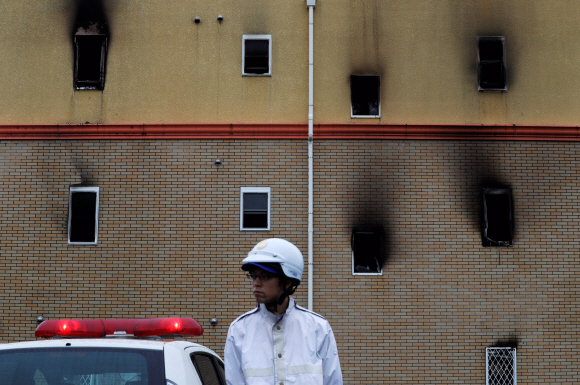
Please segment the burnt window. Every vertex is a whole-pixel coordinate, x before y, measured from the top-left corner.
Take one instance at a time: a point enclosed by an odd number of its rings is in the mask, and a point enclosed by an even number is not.
[[[80,90],[103,90],[105,81],[105,70],[107,47],[107,39],[106,35],[96,34],[78,34],[74,36],[75,58],[75,87]]]
[[[350,81],[351,89],[351,117],[355,118],[376,118],[380,117],[380,76],[363,76],[351,75]]]
[[[478,89],[481,91],[507,91],[504,37],[478,37],[477,41],[478,49]]]
[[[353,274],[358,275],[378,275],[382,274],[383,250],[383,238],[382,229],[374,228],[370,229],[353,230],[351,239],[352,257],[352,264]]]
[[[513,245],[513,207],[511,190],[507,188],[483,188],[483,226],[482,230],[483,246],[508,246]]]
[[[517,382],[516,348],[509,347],[505,348],[501,347],[502,348],[486,348],[486,385],[516,385]]]
[[[270,187],[242,187],[241,191],[240,230],[247,231],[266,231],[270,230]]]
[[[82,245],[96,245],[98,238],[98,218],[99,196],[99,187],[70,187],[69,202],[68,243]]]
[[[205,385],[225,385],[226,383],[223,363],[215,357],[205,354],[196,353],[196,354],[191,355],[192,362],[201,381]]]
[[[271,35],[243,35],[242,60],[242,75],[247,76],[271,76]]]

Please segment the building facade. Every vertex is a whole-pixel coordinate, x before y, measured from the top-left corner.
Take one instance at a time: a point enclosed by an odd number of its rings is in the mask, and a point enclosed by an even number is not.
[[[374,0],[317,1],[313,10],[313,280],[304,280],[295,296],[306,307],[308,285],[313,291],[313,309],[331,321],[337,341],[346,384],[500,383],[517,377],[517,383],[577,383],[580,379],[578,252],[580,156],[578,150],[580,111],[579,30],[580,5],[564,1],[508,0]],[[0,342],[33,339],[37,318],[110,318],[182,316],[198,318],[206,333],[196,340],[222,354],[229,322],[252,307],[252,296],[239,264],[252,246],[264,238],[281,237],[294,242],[307,256],[308,220],[309,10],[306,1],[95,1],[19,0],[0,4],[0,76]]]

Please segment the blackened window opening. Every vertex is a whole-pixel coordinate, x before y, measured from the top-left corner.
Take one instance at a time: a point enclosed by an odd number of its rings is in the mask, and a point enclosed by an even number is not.
[[[95,232],[96,215],[97,193],[93,192],[74,192],[71,194],[70,211],[71,209],[70,238],[70,242],[79,243],[94,243],[96,240],[96,230]]]
[[[245,49],[244,72],[247,74],[265,74],[269,73],[269,40],[257,40],[245,39]]]
[[[484,189],[483,196],[484,219],[483,236],[483,246],[507,246],[513,244],[513,224],[511,191],[508,189]]]
[[[378,230],[374,231],[353,231],[352,236],[353,266],[353,273],[382,273],[382,254],[383,250],[382,243],[382,232]]]
[[[248,229],[268,229],[268,193],[244,193],[243,198],[243,220],[242,227]]]
[[[106,35],[75,35],[75,85],[77,89],[95,89],[102,90],[104,87],[107,40]]]
[[[504,41],[500,38],[480,38],[478,41],[478,47],[479,59],[478,74],[479,86],[480,90],[506,90],[506,79],[504,53]]]
[[[379,116],[380,90],[380,76],[361,76],[351,75],[351,96],[352,116]]]

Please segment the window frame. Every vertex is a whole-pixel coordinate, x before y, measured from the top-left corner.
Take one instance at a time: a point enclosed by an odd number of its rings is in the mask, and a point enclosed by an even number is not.
[[[478,92],[507,92],[507,71],[506,60],[505,37],[503,36],[479,36],[476,38],[477,64],[477,74]],[[502,72],[504,84],[504,88],[485,88],[481,87],[481,71],[482,63],[501,62],[498,60],[481,60],[480,53],[480,41],[500,41],[502,45]]]
[[[486,349],[486,385],[496,385],[496,382],[490,382],[490,358],[495,351],[500,350],[511,350],[512,352],[511,356],[512,360],[511,365],[512,369],[512,380],[511,384],[506,381],[507,380],[502,379],[501,383],[503,384],[517,385],[517,348],[513,347],[490,347]]]
[[[104,90],[106,65],[106,60],[108,45],[108,37],[106,34],[96,33],[78,33],[74,35],[74,85],[76,90]],[[84,37],[100,37],[103,39],[101,45],[101,51],[99,67],[100,72],[98,81],[79,79],[79,55],[82,50],[79,47],[79,39]]]
[[[270,231],[271,225],[271,187],[240,187],[240,231]],[[257,193],[261,194],[266,193],[267,195],[267,214],[266,212],[267,220],[267,228],[246,228],[243,226],[244,210],[244,193]]]
[[[351,114],[351,118],[361,118],[365,119],[370,118],[381,118],[381,82],[380,75],[350,75],[350,92]],[[355,115],[353,105],[353,78],[361,78],[363,77],[372,77],[378,79],[377,99],[378,111],[378,115]]]
[[[363,234],[374,234],[378,236],[380,244],[379,245],[380,249],[379,254],[379,258],[383,258],[384,248],[384,242],[383,235],[381,230],[372,228],[373,229],[365,229],[353,230],[351,234],[351,271],[353,276],[359,275],[364,276],[383,276],[384,267],[382,264],[380,267],[380,271],[376,272],[355,272],[355,253],[354,249],[355,235],[356,233]]]
[[[70,186],[69,191],[69,206],[68,229],[68,245],[98,245],[98,236],[99,210],[100,192],[100,188],[95,186]],[[87,192],[96,193],[95,212],[95,231],[94,242],[79,242],[71,241],[71,227],[72,215],[72,199],[73,193],[77,192]]]
[[[244,34],[242,37],[242,76],[253,77],[265,77],[272,76],[272,34],[254,34],[256,35],[248,34]],[[263,74],[247,73],[245,71],[245,66],[246,56],[245,52],[246,48],[246,40],[268,40],[268,72]]]

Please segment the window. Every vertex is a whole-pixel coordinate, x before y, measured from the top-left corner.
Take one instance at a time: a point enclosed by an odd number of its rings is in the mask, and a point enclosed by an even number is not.
[[[6,349],[0,350],[0,368],[2,375],[1,384],[27,385],[34,384],[89,384],[93,385],[102,384],[165,384],[165,379],[163,363],[163,351],[157,350],[126,348],[115,348],[62,346],[64,347],[41,347],[22,349]]]
[[[226,385],[225,376],[223,364],[216,358],[206,354],[192,354],[191,358],[195,368],[201,380],[204,385]]]
[[[509,246],[513,245],[513,214],[511,190],[508,188],[483,188],[483,226],[482,230],[483,246]]]
[[[243,35],[242,58],[242,76],[271,76],[271,57],[272,51],[271,40],[271,35]]]
[[[361,76],[351,75],[351,118],[376,118],[380,117],[380,76]]]
[[[516,348],[508,347],[499,347],[495,348],[486,348],[486,385],[517,385],[516,366]]]
[[[105,81],[105,69],[107,46],[107,39],[106,35],[96,34],[76,34],[74,38],[75,56],[75,88],[81,90],[103,90]]]
[[[99,197],[99,187],[70,187],[69,202],[68,243],[80,245],[96,245],[98,238],[98,219]]]
[[[352,257],[352,267],[353,275],[382,275],[383,253],[383,233],[382,228],[372,228],[368,229],[353,230],[351,239]]]
[[[241,208],[240,213],[241,217],[240,230],[253,231],[266,231],[270,230],[270,187],[241,187]]]
[[[478,87],[479,91],[507,91],[505,56],[504,37],[477,37],[478,53]]]

